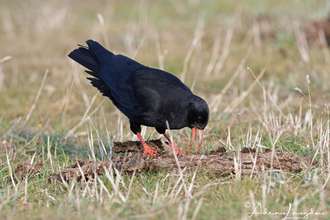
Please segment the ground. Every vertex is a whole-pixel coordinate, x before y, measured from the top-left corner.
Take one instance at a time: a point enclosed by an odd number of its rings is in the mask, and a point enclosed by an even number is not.
[[[306,217],[305,219],[330,219],[329,152],[329,67],[330,59],[328,46],[330,37],[328,14],[330,6],[328,1],[218,1],[214,0],[144,1],[125,0],[121,1],[31,1],[5,0],[0,2],[0,165],[0,218],[9,219],[158,219],[282,219],[288,211],[291,217]],[[114,142],[124,142],[137,140],[130,130],[127,118],[118,111],[109,100],[101,95],[90,85],[83,68],[66,57],[79,44],[84,45],[87,39],[96,40],[113,52],[124,54],[148,66],[163,69],[179,77],[193,92],[206,100],[210,108],[210,120],[205,130],[201,155],[216,154],[230,156],[234,172],[205,172],[196,165],[196,169],[171,169],[134,171],[126,173],[114,168],[93,177],[90,182],[48,181],[51,175],[72,166],[79,169],[79,161],[91,161],[95,163],[109,160],[110,155],[119,158],[125,157],[126,152],[117,154],[113,150]],[[243,154],[253,159],[256,152],[277,155],[295,155],[294,158],[305,158],[297,170],[274,169],[272,160],[265,159],[272,164],[267,169],[260,168],[257,176],[244,173],[245,160],[238,155],[244,149],[253,149]],[[178,131],[174,130],[168,133],[183,151],[187,150],[191,133],[190,129],[186,128]],[[163,146],[165,141],[153,128],[143,128],[143,137],[148,140],[161,139]],[[29,173],[15,172],[26,160]],[[196,143],[192,149],[189,161],[197,149]]]

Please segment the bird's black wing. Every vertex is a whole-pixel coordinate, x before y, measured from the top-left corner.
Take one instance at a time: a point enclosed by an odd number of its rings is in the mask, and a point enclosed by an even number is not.
[[[129,79],[129,83],[132,87],[135,93],[136,98],[146,107],[148,105],[154,105],[157,101],[163,105],[169,104],[174,101],[185,97],[188,95],[192,94],[191,90],[184,84],[175,76],[167,72],[158,69],[150,68],[142,68],[135,71]],[[145,103],[144,100],[149,100]]]
[[[116,55],[110,58],[106,66],[105,64],[99,73],[99,77],[102,81],[110,90],[113,103],[130,119],[136,117],[144,116],[145,112],[143,108],[139,103],[135,96],[135,92],[131,85],[128,81],[128,79],[137,69],[148,68],[131,59],[125,56],[121,55]],[[97,87],[101,91],[104,87],[104,85],[98,84],[92,82],[93,86]]]
[[[130,84],[127,83],[127,80],[135,70],[146,67],[131,59],[122,55],[115,55],[103,47],[97,42],[89,39],[87,42],[88,47],[82,46],[72,51],[68,56],[91,71],[85,71],[96,78],[88,78],[93,86],[97,88],[103,95],[109,97],[117,108],[123,112],[128,118],[136,117],[140,117],[144,115],[143,108],[138,103],[134,95],[134,91]]]

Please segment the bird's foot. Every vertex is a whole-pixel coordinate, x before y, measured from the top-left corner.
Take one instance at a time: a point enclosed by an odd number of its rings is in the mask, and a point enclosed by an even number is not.
[[[183,154],[180,149],[180,148],[175,145],[176,144],[170,143],[168,145],[171,150],[173,150],[173,152],[177,155],[183,155]]]
[[[162,134],[164,135],[169,142],[170,143],[166,142],[166,143],[169,147],[176,155],[183,154],[177,145],[175,145],[167,135],[166,133]]]
[[[153,150],[146,144],[144,146],[144,151],[143,155],[150,155],[152,157],[157,157],[155,156],[160,154],[158,152]]]
[[[189,152],[192,146],[192,144],[190,144],[188,149],[186,153],[186,155],[189,155]]]

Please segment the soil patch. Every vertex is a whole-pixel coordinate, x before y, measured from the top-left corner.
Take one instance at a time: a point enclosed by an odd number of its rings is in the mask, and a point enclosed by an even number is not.
[[[320,32],[318,31],[323,30],[324,36],[327,44],[330,46],[330,14],[329,17],[323,20],[317,21],[313,21],[310,25],[305,28],[305,33],[307,41],[311,44],[313,44],[320,41],[320,35],[319,37]]]
[[[259,175],[268,170],[297,173],[307,168],[311,169],[315,168],[310,159],[296,155],[297,154],[286,152],[273,152],[270,150],[264,153],[257,153],[255,149],[245,148],[240,153],[232,152],[226,152],[226,148],[222,147],[207,154],[203,154],[179,155],[176,160],[172,152],[165,152],[161,140],[155,140],[148,143],[151,148],[161,153],[156,159],[149,156],[144,156],[141,154],[142,148],[140,142],[136,142],[130,141],[122,143],[116,142],[113,151],[118,153],[121,152],[129,152],[122,156],[113,156],[103,161],[96,162],[85,160],[78,160],[77,163],[68,168],[50,175],[49,180],[51,183],[67,181],[94,181],[95,174],[100,175],[104,173],[106,169],[113,172],[115,167],[121,173],[128,173],[146,171],[156,172],[160,171],[171,172],[177,172],[186,168],[186,172],[204,172],[217,177],[225,175]]]
[[[30,180],[34,179],[36,175],[37,175],[41,172],[40,171],[44,164],[31,164],[31,160],[29,158],[28,160],[19,164],[18,165],[16,169],[13,174],[8,176],[8,181],[10,184],[13,180],[16,184],[17,182],[17,180],[21,182],[27,178]]]
[[[114,146],[111,150],[115,153],[123,153],[134,152],[138,153],[139,152],[143,152],[143,147],[140,141],[129,141],[125,142],[114,142]],[[164,147],[160,139],[156,139],[156,140],[147,141],[146,143],[150,146],[150,148],[156,151],[161,153],[165,151],[164,148]]]

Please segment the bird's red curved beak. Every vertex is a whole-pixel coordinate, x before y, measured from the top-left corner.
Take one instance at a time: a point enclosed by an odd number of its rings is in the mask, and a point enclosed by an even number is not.
[[[196,136],[196,132],[197,130],[196,126],[192,128],[192,135],[190,143],[188,150],[186,154],[189,154],[189,152],[192,146]],[[199,133],[198,149],[196,153],[199,153],[200,148],[202,143],[203,135],[203,131],[202,129],[198,129]]]

